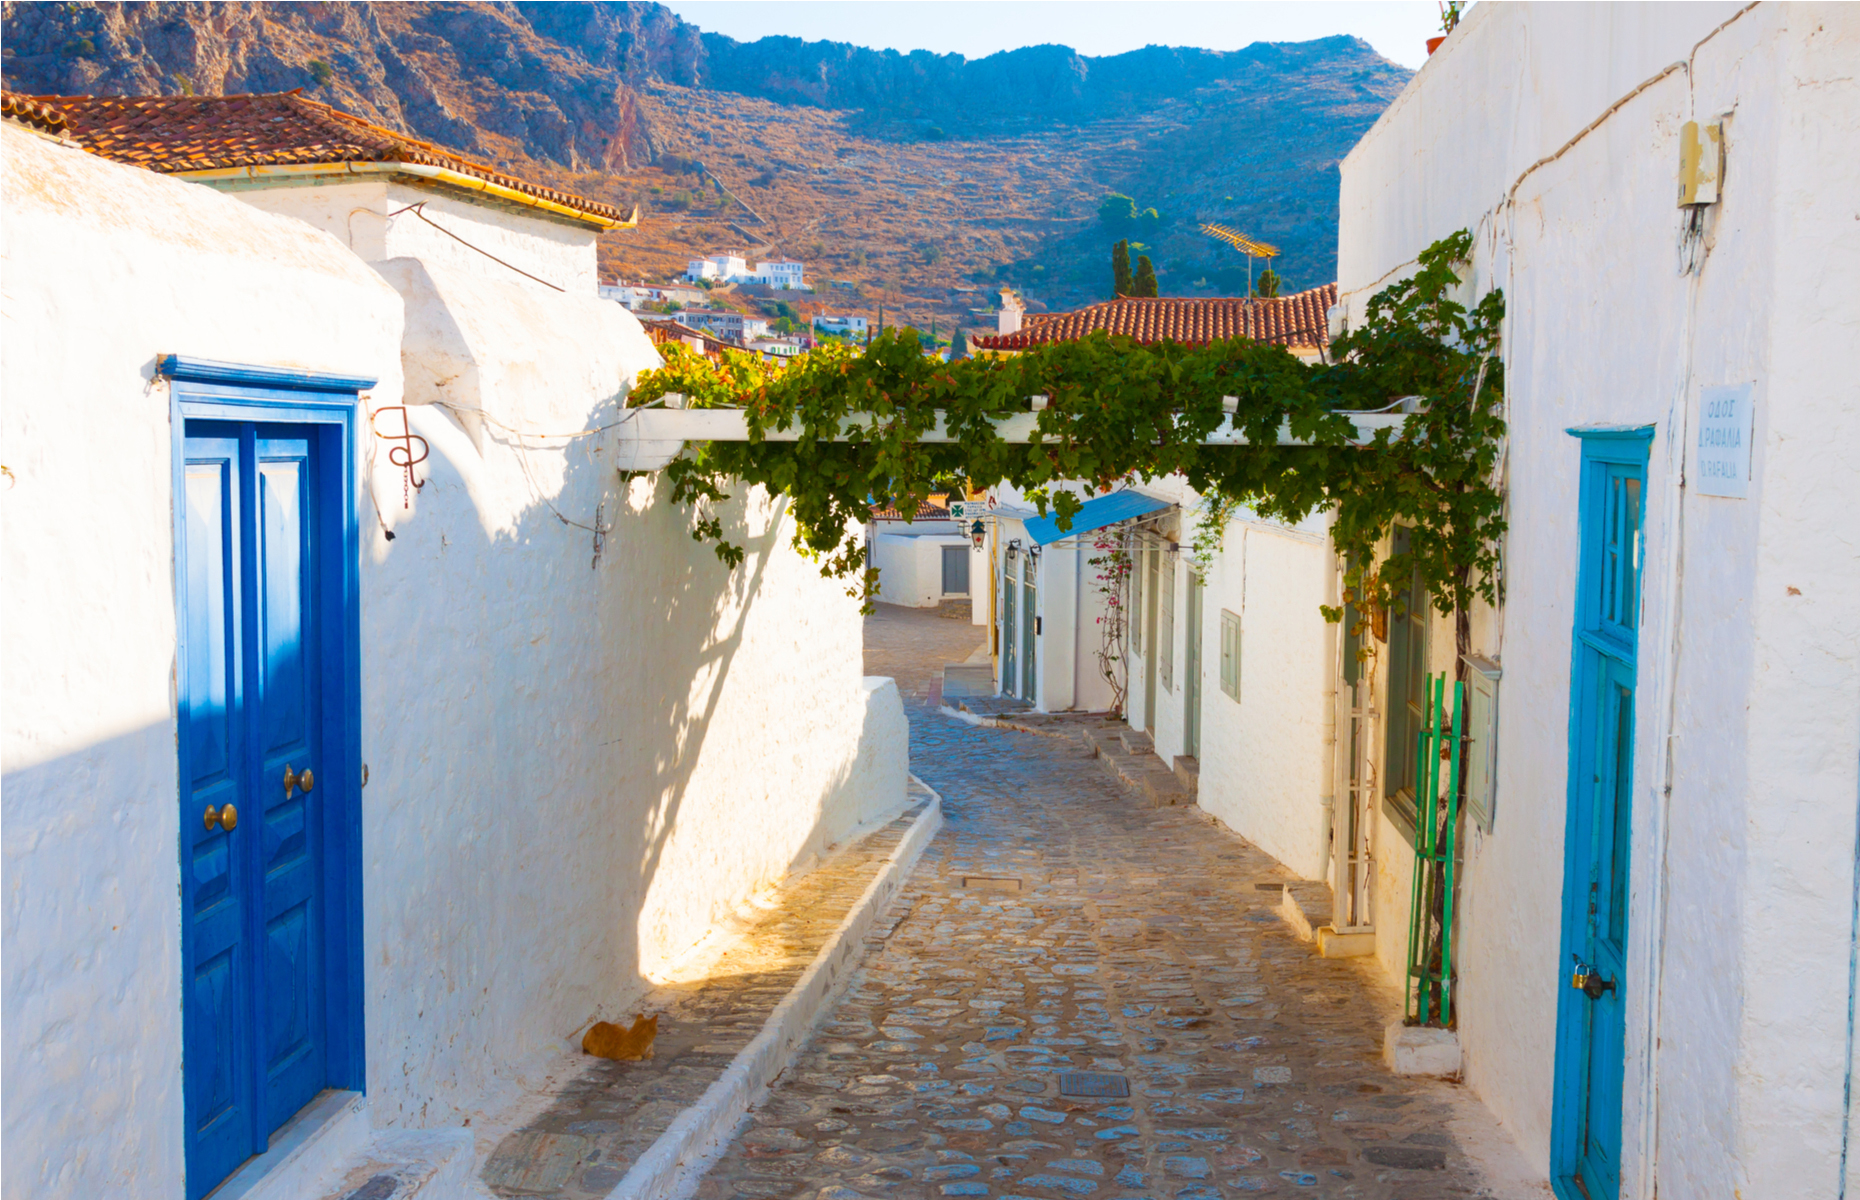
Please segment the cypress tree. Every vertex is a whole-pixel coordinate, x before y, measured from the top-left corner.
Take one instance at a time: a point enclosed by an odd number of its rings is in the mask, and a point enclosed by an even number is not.
[[[1135,276],[1130,294],[1139,297],[1156,297],[1158,293],[1158,280],[1151,260],[1146,254],[1138,258]]]
[[[1260,275],[1255,286],[1255,296],[1262,298],[1271,298],[1277,296],[1280,284],[1280,276],[1268,266]]]
[[[1114,295],[1120,297],[1132,294],[1133,283],[1129,255],[1129,247],[1128,240],[1119,240],[1114,246],[1112,255],[1113,283]]]

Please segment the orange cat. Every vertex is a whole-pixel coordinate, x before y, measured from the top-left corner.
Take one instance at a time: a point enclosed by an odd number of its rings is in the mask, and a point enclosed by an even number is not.
[[[623,1061],[643,1060],[652,1056],[652,1043],[656,1036],[658,1016],[639,1015],[629,1030],[608,1022],[597,1022],[587,1032],[581,1044],[584,1052],[594,1056]]]

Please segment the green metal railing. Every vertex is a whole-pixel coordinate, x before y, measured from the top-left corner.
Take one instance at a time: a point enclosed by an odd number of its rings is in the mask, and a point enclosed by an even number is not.
[[[1452,1026],[1452,992],[1454,977],[1452,963],[1464,691],[1464,683],[1453,682],[1450,723],[1446,708],[1447,674],[1427,680],[1423,727],[1418,737],[1415,798],[1416,810],[1415,861],[1411,893],[1406,1024]]]

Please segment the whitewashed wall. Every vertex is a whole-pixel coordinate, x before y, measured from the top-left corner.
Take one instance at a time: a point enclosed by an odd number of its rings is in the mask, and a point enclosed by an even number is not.
[[[1332,774],[1326,723],[1333,697],[1326,675],[1328,645],[1337,632],[1322,616],[1333,559],[1321,520],[1295,530],[1242,516],[1230,521],[1222,548],[1205,582],[1203,598],[1203,673],[1199,805],[1303,878],[1323,878],[1329,854],[1327,808]],[[1239,698],[1230,697],[1221,687],[1221,622],[1224,609],[1240,617],[1242,639]],[[1177,593],[1185,595],[1187,567]]]
[[[1465,226],[1477,235],[1471,292],[1507,291],[1506,359],[1512,432],[1505,610],[1475,622],[1473,650],[1502,661],[1495,831],[1470,837],[1464,880],[1459,1024],[1471,1083],[1547,1170],[1561,903],[1579,446],[1564,430],[1585,423],[1653,424],[1638,688],[1623,1195],[1834,1196],[1847,1128],[1856,803],[1860,788],[1860,548],[1846,497],[1860,492],[1853,456],[1860,230],[1852,215],[1860,124],[1860,13],[1840,5],[1524,5],[1478,6],[1343,164],[1339,274],[1352,316],[1427,243]],[[1680,476],[1703,385],[1754,382],[1758,422],[1751,499],[1701,497]],[[1725,197],[1708,215],[1703,270],[1689,277],[1677,270],[1679,126],[1688,118],[1726,122]]]
[[[494,202],[475,202],[436,187],[416,187],[375,176],[357,182],[262,186],[241,182],[229,193],[261,209],[301,219],[334,235],[368,262],[407,257],[473,274],[523,278],[487,259],[488,254],[577,296],[597,294],[596,229]]]
[[[970,538],[958,533],[924,533],[904,534],[877,532],[872,535],[872,565],[879,569],[879,600],[886,603],[915,607],[935,607],[947,597],[943,590],[942,556],[945,547],[961,547],[971,558],[971,590],[976,587]]]
[[[726,908],[903,802],[905,729],[895,687],[862,679],[858,605],[793,552],[780,506],[758,492],[724,506],[724,523],[751,553],[735,574],[688,537],[689,518],[647,480],[622,481],[601,438],[522,438],[591,428],[611,419],[632,373],[655,360],[636,323],[616,306],[502,276],[496,265],[401,257],[372,270],[333,236],[199,187],[64,150],[7,126],[4,403],[4,682],[4,945],[5,1197],[179,1196],[183,1169],[170,430],[166,389],[149,381],[157,352],[381,376],[371,406],[398,403],[403,373],[421,387],[412,426],[432,443],[426,484],[403,510],[400,472],[375,453],[370,471],[388,542],[370,504],[363,507],[364,890],[369,1093],[375,1122],[411,1126],[452,1125],[516,1093],[591,1018],[617,1015]],[[593,535],[557,515],[609,527],[596,565]]]

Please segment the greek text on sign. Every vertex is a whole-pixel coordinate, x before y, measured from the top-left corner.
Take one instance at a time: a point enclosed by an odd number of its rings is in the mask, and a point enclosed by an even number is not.
[[[1752,384],[1707,386],[1701,390],[1695,470],[1695,487],[1700,494],[1739,498],[1748,498],[1751,469],[1751,442],[1753,434],[1753,415]]]

